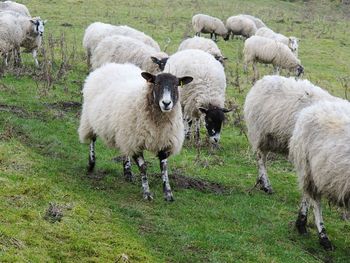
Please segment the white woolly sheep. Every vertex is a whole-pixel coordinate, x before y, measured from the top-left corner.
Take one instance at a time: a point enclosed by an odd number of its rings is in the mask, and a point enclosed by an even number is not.
[[[16,18],[11,14],[6,12],[2,12],[1,14],[0,12],[0,54],[2,55],[3,59],[3,63],[7,66],[8,62],[8,58],[9,54],[12,54],[10,52],[19,50],[22,39],[24,39],[24,33],[21,29]],[[15,62],[17,65],[19,62],[17,59]]]
[[[27,7],[25,5],[11,1],[3,1],[5,2],[0,2],[0,12],[3,11],[13,11],[23,15],[26,16],[30,17],[31,16],[29,11]]]
[[[205,123],[207,131],[211,141],[216,143],[219,141],[221,128],[224,118],[224,113],[230,111],[224,108],[226,83],[226,78],[223,66],[209,54],[201,50],[191,49],[176,52],[171,56],[165,66],[164,72],[179,75],[190,75],[195,79],[189,84],[184,86],[181,90],[181,103],[183,110],[185,125],[189,124],[186,128],[186,138],[190,137],[192,120],[194,121],[196,131],[195,136],[198,143],[199,140],[199,127],[201,114],[205,116]]]
[[[274,31],[269,28],[265,27],[258,29],[255,34],[255,35],[272,39],[280,42],[288,46],[295,56],[298,57],[298,42],[299,40],[295,37],[292,36],[288,37],[285,36],[279,33],[275,33]]]
[[[215,42],[213,40],[201,37],[200,37],[194,36],[196,37],[186,39],[182,41],[177,51],[181,51],[187,49],[199,49],[204,51],[214,56],[216,60],[223,64],[226,59],[222,54],[219,48]]]
[[[124,158],[124,174],[127,180],[132,180],[131,165],[129,156],[133,157],[139,168],[141,175],[144,199],[152,200],[146,173],[146,164],[143,157],[143,151],[147,150],[155,154],[159,157],[163,183],[163,189],[165,200],[174,201],[169,182],[167,167],[167,159],[170,155],[178,153],[181,149],[184,137],[181,108],[178,98],[178,86],[187,84],[191,81],[191,77],[178,78],[170,74],[162,73],[156,76],[146,72],[131,64],[121,64],[109,63],[90,73],[85,82],[83,91],[84,99],[82,113],[78,132],[81,143],[90,143],[89,162],[88,169],[91,173],[95,165],[95,143],[97,135],[110,147],[119,149]]]
[[[152,47],[157,51],[161,51],[158,43],[149,36],[135,29],[125,25],[119,26],[98,22],[94,22],[86,28],[83,40],[83,46],[87,53],[87,61],[89,67],[90,65],[90,61],[92,53],[99,43],[101,41],[106,37],[114,35],[121,35],[130,37],[138,40]]]
[[[214,41],[217,41],[217,35],[223,36],[224,40],[228,40],[229,35],[227,30],[223,22],[219,19],[218,18],[203,14],[197,14],[192,17],[192,24],[193,28],[195,31],[196,36],[200,36],[200,33],[210,33],[210,36],[212,40],[214,35]]]
[[[322,217],[321,201],[321,197],[325,197],[332,203],[341,207],[350,208],[350,160],[349,156],[350,148],[350,102],[339,99],[336,101],[322,101],[304,109],[300,113],[292,136],[290,142],[290,156],[295,165],[303,195],[296,226],[299,232],[304,235],[307,231],[306,226],[308,209],[310,204],[313,206],[315,222],[318,232],[320,244],[327,250],[334,249],[327,236]]]
[[[266,27],[265,23],[260,19],[251,15],[244,14],[240,14],[240,16],[246,17],[252,20],[255,24],[257,28],[258,29],[264,27]]]
[[[297,59],[290,49],[285,45],[277,41],[268,38],[257,36],[252,36],[245,41],[244,46],[244,56],[245,70],[247,70],[247,65],[252,63],[254,72],[253,82],[257,79],[259,74],[257,68],[256,63],[259,62],[267,64],[273,64],[275,69],[275,73],[278,73],[278,69],[280,68],[296,71],[296,75],[299,76],[303,73],[304,70],[301,64],[299,59]]]
[[[257,154],[258,172],[257,185],[260,185],[261,189],[268,193],[272,193],[272,188],[267,175],[266,164],[266,157],[269,152],[288,154],[288,144],[294,128],[297,114],[304,108],[313,104],[321,100],[335,100],[337,99],[329,94],[329,93],[306,80],[297,80],[293,77],[287,78],[279,76],[266,76],[260,80],[257,81],[246,96],[244,107],[244,116],[248,132],[248,137],[253,150]]]
[[[163,70],[168,57],[166,53],[157,51],[142,42],[132,38],[120,35],[112,35],[114,36],[107,37],[102,40],[95,49],[92,55],[91,62],[92,69],[96,69],[104,64],[111,62],[118,63],[131,63],[136,65],[140,67],[140,68],[153,74],[157,73]]]
[[[244,16],[240,15],[238,16],[232,16],[227,19],[226,23],[226,27],[228,31],[229,34],[232,34],[232,39],[234,35],[241,35],[244,37],[248,38],[252,36],[256,33],[257,29],[257,28],[253,20]]]
[[[20,56],[20,49],[18,46],[18,42],[21,47],[25,48],[24,52],[28,53],[32,53],[36,66],[40,66],[37,59],[37,49],[41,46],[42,36],[44,32],[44,26],[47,21],[43,21],[40,17],[31,18],[12,11],[6,11],[0,13],[0,18],[8,21],[7,24],[12,24],[11,29],[17,33],[12,36],[11,35],[11,39],[15,38],[16,45],[15,52],[17,64],[19,64],[21,59]],[[5,38],[4,41],[8,41]]]

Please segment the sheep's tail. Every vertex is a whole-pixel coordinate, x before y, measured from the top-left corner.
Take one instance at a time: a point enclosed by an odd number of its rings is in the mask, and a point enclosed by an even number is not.
[[[171,42],[171,41],[170,37],[167,37],[164,42],[165,42],[165,47],[164,45],[163,52],[165,52],[165,54],[168,47]]]

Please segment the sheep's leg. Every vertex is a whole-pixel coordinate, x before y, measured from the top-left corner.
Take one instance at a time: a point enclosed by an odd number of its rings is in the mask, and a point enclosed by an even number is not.
[[[167,159],[169,155],[169,153],[165,151],[161,151],[158,153],[158,157],[160,162],[160,168],[162,176],[163,186],[164,199],[167,201],[174,201],[173,195],[171,189],[168,176],[167,163]]]
[[[315,219],[315,223],[317,227],[319,236],[319,240],[320,244],[324,247],[325,250],[333,250],[333,247],[330,241],[327,236],[323,221],[322,215],[321,198],[319,197],[315,200],[313,200],[313,207]]]
[[[200,119],[195,119],[195,140],[198,144],[200,140]]]
[[[89,151],[89,155],[88,172],[91,173],[94,169],[96,160],[95,153],[95,148],[96,136],[92,136],[94,137],[91,139]]]
[[[39,63],[37,57],[37,51],[35,48],[32,52],[32,55],[34,59],[36,66],[37,67],[39,67]]]
[[[254,61],[252,65],[254,73],[253,82],[254,84],[259,77],[259,74],[257,66],[257,63]]]
[[[200,37],[200,32],[196,32],[195,35],[199,37]]]
[[[278,66],[274,66],[274,70],[273,74],[276,75],[280,75],[280,67]]]
[[[269,194],[272,194],[273,192],[269,179],[267,175],[266,164],[266,153],[259,150],[257,153],[258,171],[257,186],[258,184],[260,185],[260,189],[264,191]]]
[[[87,51],[87,66],[89,70],[91,66],[91,52],[89,48]]]
[[[190,139],[191,138],[191,134],[192,120],[188,118],[186,119],[184,119],[185,133],[185,135],[186,139]]]
[[[297,229],[300,234],[306,234],[307,232],[306,226],[307,222],[307,217],[309,206],[309,198],[304,194],[302,198],[302,199],[299,211],[298,217],[295,224]]]
[[[133,175],[131,169],[131,161],[129,156],[124,156],[123,159],[123,169],[126,182],[127,181],[128,181],[132,182],[133,180]]]
[[[153,199],[152,195],[150,191],[147,175],[147,169],[145,161],[142,153],[138,155],[135,155],[133,158],[137,164],[138,167],[140,171],[142,184],[143,191],[143,195],[144,199],[151,200]]]

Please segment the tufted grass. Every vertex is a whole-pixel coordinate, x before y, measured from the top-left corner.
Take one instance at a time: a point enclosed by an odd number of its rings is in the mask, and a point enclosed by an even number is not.
[[[181,154],[170,159],[170,176],[176,201],[170,204],[163,202],[157,158],[146,153],[149,164],[150,184],[156,199],[152,202],[143,202],[139,182],[131,184],[124,181],[120,164],[112,160],[119,154],[107,148],[98,139],[96,172],[91,178],[86,175],[88,148],[78,142],[77,133],[81,98],[80,91],[88,71],[81,42],[85,26],[94,21],[129,25],[144,31],[156,39],[170,53],[175,52],[182,38],[193,35],[189,20],[194,13],[202,12],[223,18],[240,13],[249,13],[259,17],[274,30],[301,38],[299,55],[306,70],[304,77],[325,88],[335,95],[344,97],[350,74],[350,56],[349,11],[337,1],[279,1],[275,0],[227,1],[167,1],[163,0],[119,1],[70,1],[28,0],[22,2],[28,6],[32,14],[49,20],[45,34],[45,49],[48,59],[53,54],[54,63],[49,69],[43,53],[40,58],[46,70],[35,70],[31,55],[23,55],[24,67],[20,71],[8,70],[0,80],[0,262],[120,262],[127,257],[130,262],[350,262],[350,224],[340,219],[340,211],[324,202],[324,217],[329,236],[336,248],[335,252],[325,252],[319,245],[312,214],[310,218],[310,235],[299,237],[294,228],[300,196],[293,167],[281,156],[271,155],[268,170],[276,194],[269,196],[256,190],[249,193],[257,174],[254,157],[245,137],[233,123],[236,117],[230,114],[222,135],[221,148],[214,151],[202,148],[198,159],[196,148],[187,143]],[[227,98],[242,107],[245,96],[251,86],[252,73],[243,74],[241,54],[243,41],[237,39],[227,42],[219,40],[218,45],[229,59],[226,69],[228,79]],[[172,174],[215,183],[192,189],[184,189],[175,183]],[[44,219],[50,203],[55,203],[63,214],[62,220],[54,223]],[[273,70],[269,67],[260,66],[260,74],[267,74]],[[47,77],[53,80],[49,84]]]

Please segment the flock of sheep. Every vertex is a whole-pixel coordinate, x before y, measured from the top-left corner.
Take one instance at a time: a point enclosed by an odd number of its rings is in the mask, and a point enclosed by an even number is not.
[[[220,19],[198,13],[191,19],[196,36],[185,40],[179,46],[178,51],[170,56],[161,50],[156,41],[146,34],[130,27],[94,22],[86,28],[83,42],[91,72],[85,81],[83,92],[83,105],[78,134],[81,142],[90,144],[88,170],[93,171],[95,164],[95,143],[98,136],[109,146],[118,149],[124,157],[123,164],[125,179],[132,181],[133,177],[131,170],[131,157],[140,169],[144,199],[153,199],[148,183],[146,163],[142,152],[146,150],[158,155],[162,177],[164,198],[168,201],[174,201],[168,176],[167,157],[180,152],[185,138],[199,140],[201,119],[203,119],[210,141],[215,144],[219,142],[225,114],[231,110],[225,108],[226,78],[224,68],[225,59],[216,43],[210,39],[200,37],[200,33],[210,33],[216,42],[218,34],[228,41],[230,36],[239,35],[245,37],[244,52],[245,64],[252,63],[256,72],[256,62],[274,65],[277,74],[279,68],[294,70],[298,77],[304,70],[298,58],[298,40],[294,37],[286,37],[271,30],[259,19],[248,15],[239,15],[228,18],[225,26]],[[350,179],[348,175],[350,168],[349,158],[350,150],[350,105],[348,101],[335,97],[306,80],[270,75],[257,81],[247,95],[244,106],[244,114],[248,132],[248,137],[253,149],[257,153],[258,173],[257,183],[265,192],[272,193],[272,188],[267,175],[266,160],[269,151],[287,154],[296,167],[303,196],[296,224],[299,233],[306,233],[307,215],[309,207],[313,208],[321,245],[326,249],[332,249],[332,245],[327,236],[323,222],[320,200],[323,195],[336,205],[350,208]],[[0,3],[0,35],[0,50],[6,64],[11,51],[19,58],[21,45],[32,51],[36,60],[36,49],[40,44],[45,22],[38,18],[30,18],[28,8],[10,1]]]

